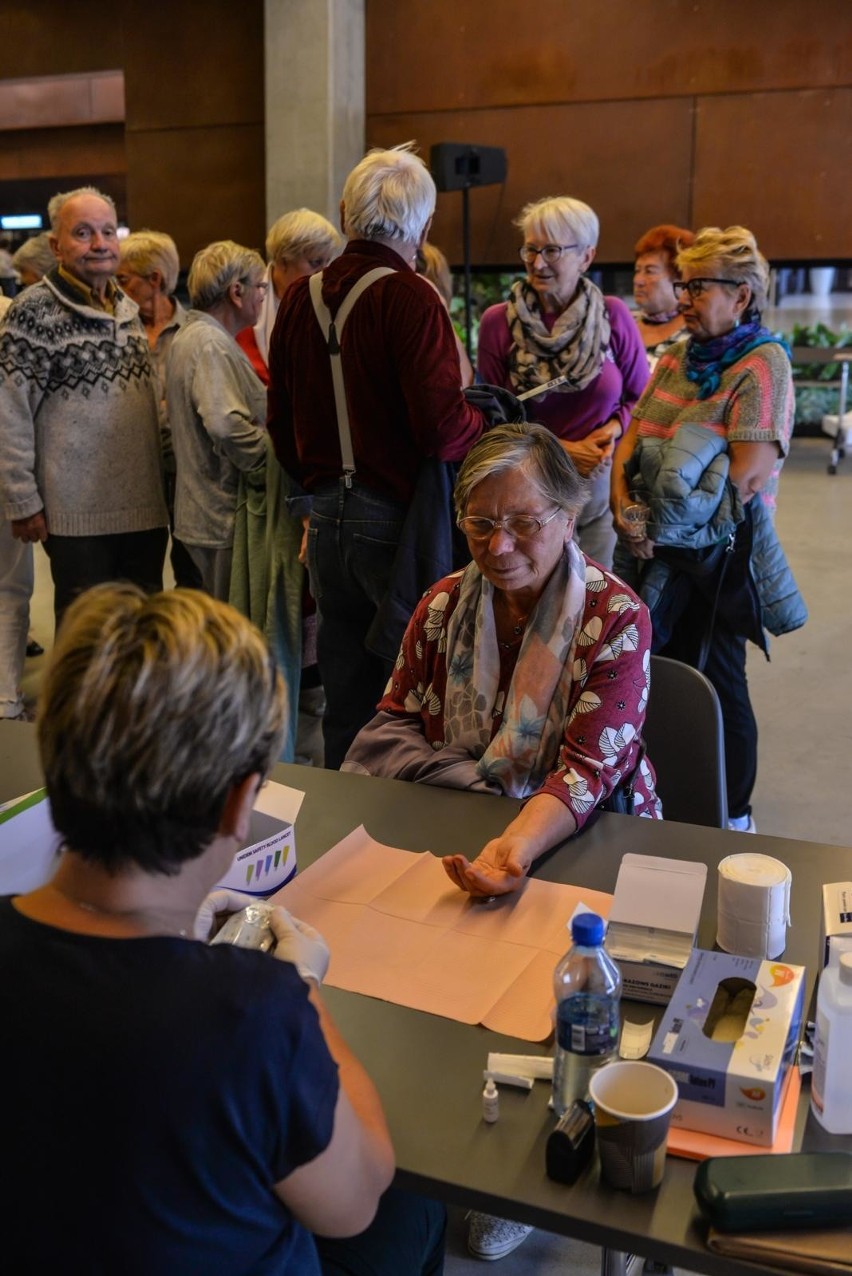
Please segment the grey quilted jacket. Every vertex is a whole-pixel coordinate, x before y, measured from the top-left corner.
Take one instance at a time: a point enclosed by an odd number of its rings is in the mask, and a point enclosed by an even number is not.
[[[729,458],[725,440],[706,427],[686,423],[669,439],[642,437],[624,469],[630,489],[644,499],[651,509],[647,535],[658,545],[687,551],[703,550],[730,539],[746,516],[738,490],[729,481]],[[750,502],[752,546],[749,561],[750,580],[739,582],[739,587],[748,589],[755,597],[755,627],[777,636],[803,626],[807,618],[807,609],[789,567],[769,513],[758,496]],[[664,605],[666,589],[678,567],[657,557],[646,561],[634,558],[621,540],[615,552],[614,571],[636,590],[649,607],[653,623],[655,610]]]

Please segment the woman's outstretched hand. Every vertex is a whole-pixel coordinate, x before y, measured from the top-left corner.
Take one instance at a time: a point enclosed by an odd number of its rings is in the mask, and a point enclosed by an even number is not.
[[[489,896],[510,893],[519,889],[528,872],[532,859],[528,840],[504,834],[488,843],[473,862],[461,854],[445,856],[442,861],[446,872],[455,885],[473,896]]]

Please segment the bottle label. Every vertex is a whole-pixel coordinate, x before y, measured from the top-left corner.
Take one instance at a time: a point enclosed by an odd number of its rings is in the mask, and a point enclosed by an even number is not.
[[[557,1014],[557,1040],[560,1047],[575,1054],[597,1056],[611,1053],[617,1046],[619,1022],[619,1003],[611,997],[579,992],[559,1003]]]

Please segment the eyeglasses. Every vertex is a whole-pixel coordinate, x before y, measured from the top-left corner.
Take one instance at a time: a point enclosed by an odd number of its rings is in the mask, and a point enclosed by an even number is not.
[[[705,277],[707,278],[695,278],[688,281],[673,281],[672,285],[676,298],[680,299],[682,293],[687,292],[690,299],[694,300],[703,295],[708,285],[713,284],[718,284],[732,286],[739,286],[746,281]]]
[[[501,529],[514,540],[526,540],[534,537],[561,512],[558,508],[545,519],[525,514],[510,515],[503,520],[495,520],[482,516],[465,516],[458,520],[458,527],[473,541],[488,541],[497,529]]]
[[[565,245],[547,244],[540,248],[534,245],[528,244],[523,245],[519,251],[520,258],[526,265],[532,265],[539,255],[549,265],[554,265],[561,257],[564,252],[579,249],[579,243]]]

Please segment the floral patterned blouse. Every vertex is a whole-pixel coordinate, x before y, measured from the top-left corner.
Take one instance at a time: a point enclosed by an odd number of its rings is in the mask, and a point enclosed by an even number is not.
[[[568,805],[580,829],[594,809],[636,766],[650,683],[651,628],[647,609],[624,583],[592,561],[586,560],[585,609],[570,652],[573,680],[569,709],[556,765],[541,788]],[[445,749],[443,707],[447,678],[447,625],[458,600],[460,572],[439,581],[424,594],[406,630],[396,665],[378,709],[379,716],[361,732],[350,753],[344,768],[459,787],[489,787],[460,778],[472,775],[472,768],[460,771],[457,750],[449,748],[445,776],[441,772],[442,753]],[[636,814],[650,818],[663,818],[655,791],[653,768],[643,758],[635,784]],[[521,649],[521,637],[516,644],[502,646],[499,686],[493,709],[493,735],[500,727],[505,698]],[[393,732],[393,747],[379,748],[381,738],[392,743],[386,727],[406,724],[412,729]]]

